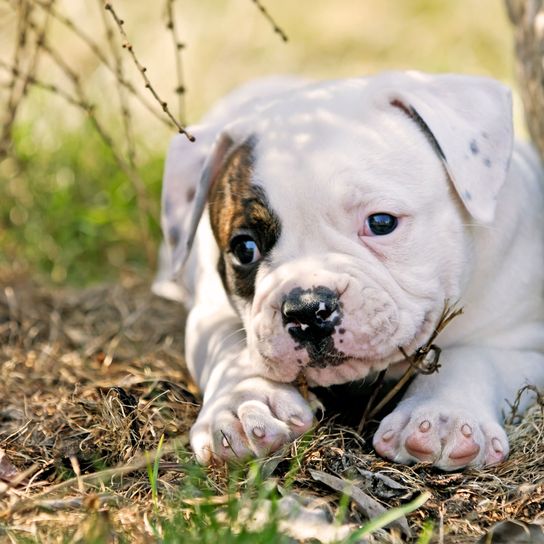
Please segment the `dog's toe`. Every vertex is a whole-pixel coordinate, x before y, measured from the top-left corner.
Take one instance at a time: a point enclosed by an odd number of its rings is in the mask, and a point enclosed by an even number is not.
[[[259,456],[263,456],[278,449],[290,439],[291,431],[288,425],[282,421],[274,417],[269,407],[265,403],[258,401],[253,400],[244,402],[238,409],[238,415],[250,448],[255,455]]]
[[[227,461],[241,461],[254,456],[264,456],[279,449],[311,428],[313,421],[312,409],[293,386],[276,383],[260,378],[251,378],[238,384],[230,390],[210,400],[200,415],[191,432],[191,444],[198,461],[204,464]]]
[[[503,427],[496,423],[491,423],[483,426],[482,428],[485,438],[485,446],[484,455],[485,465],[494,465],[503,461],[507,458],[509,451],[509,442]]]
[[[382,421],[374,437],[373,443],[377,453],[396,462],[406,463],[421,462],[428,462],[444,470],[454,470],[467,466],[485,466],[498,463],[506,458],[508,451],[508,442],[505,432],[497,422],[459,409],[438,403],[424,403],[414,407],[412,404],[401,405]]]

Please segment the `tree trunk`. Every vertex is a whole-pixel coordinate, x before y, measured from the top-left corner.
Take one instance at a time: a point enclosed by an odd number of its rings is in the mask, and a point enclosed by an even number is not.
[[[510,20],[515,26],[515,34],[518,80],[525,111],[528,128],[533,141],[539,150],[542,158],[544,159],[544,0],[505,0]]]

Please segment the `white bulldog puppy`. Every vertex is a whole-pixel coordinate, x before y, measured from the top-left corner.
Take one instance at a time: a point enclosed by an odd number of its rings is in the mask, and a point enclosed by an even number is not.
[[[155,292],[184,301],[190,309],[186,327],[186,358],[191,374],[203,392],[203,407],[191,433],[191,444],[201,463],[266,455],[312,427],[313,412],[292,383],[302,373],[309,384],[325,386],[366,378],[385,368],[400,366],[400,347],[410,354],[428,341],[448,300],[465,309],[436,340],[442,349],[440,372],[417,376],[394,411],[383,419],[373,439],[378,454],[400,463],[427,461],[444,470],[495,464],[507,458],[509,447],[501,419],[520,388],[527,384],[544,385],[544,184],[542,168],[530,147],[513,143],[510,92],[498,82],[482,77],[392,72],[371,77],[312,83],[286,77],[255,82],[231,94],[198,125],[191,128],[197,139],[194,145],[180,135],[173,139],[166,162],[163,196],[163,225],[166,241]]]

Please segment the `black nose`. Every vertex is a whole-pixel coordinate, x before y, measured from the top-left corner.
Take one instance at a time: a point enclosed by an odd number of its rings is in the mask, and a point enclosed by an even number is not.
[[[340,319],[339,302],[336,293],[322,285],[307,290],[296,288],[290,291],[285,298],[281,308],[283,323],[290,335],[300,341],[315,341],[331,335]]]

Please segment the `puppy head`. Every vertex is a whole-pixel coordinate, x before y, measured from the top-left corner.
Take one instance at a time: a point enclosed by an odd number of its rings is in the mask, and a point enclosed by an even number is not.
[[[303,89],[261,111],[258,116],[225,130],[209,159],[199,187],[193,217],[193,229],[206,202],[215,239],[220,250],[218,269],[226,290],[244,322],[251,358],[262,374],[279,381],[292,381],[302,371],[312,383],[326,385],[358,379],[399,359],[399,346],[410,352],[427,341],[443,309],[445,299],[458,300],[470,272],[470,239],[468,223],[492,221],[495,201],[507,171],[511,145],[511,130],[508,95],[498,83],[478,78],[393,73],[373,78],[329,83]]]

